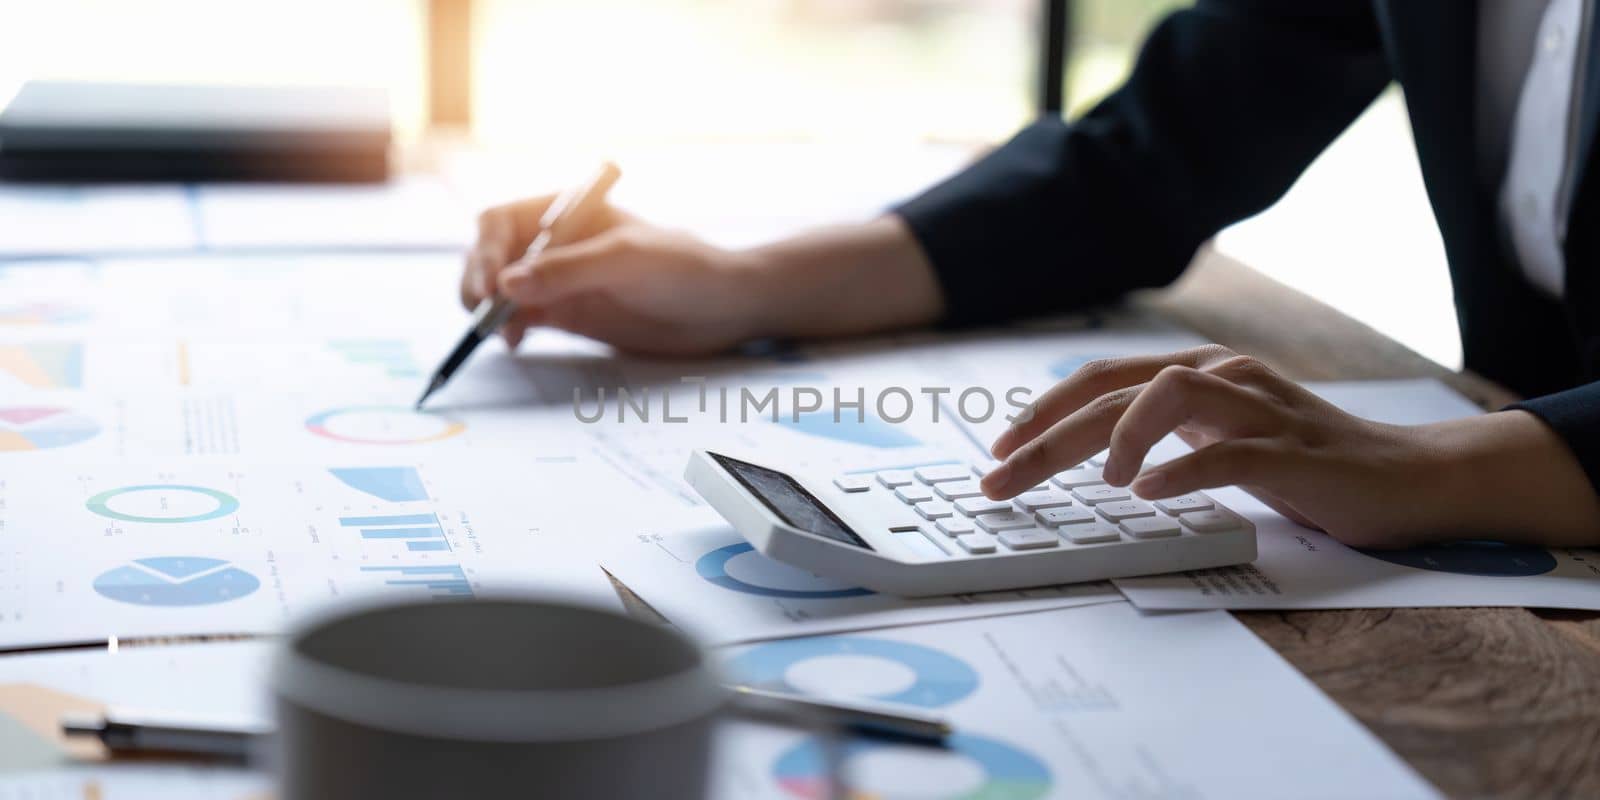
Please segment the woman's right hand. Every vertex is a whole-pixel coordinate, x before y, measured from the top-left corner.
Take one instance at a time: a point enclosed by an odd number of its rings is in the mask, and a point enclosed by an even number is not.
[[[596,339],[628,351],[661,355],[695,355],[720,351],[759,334],[763,290],[755,277],[755,255],[722,250],[690,236],[653,225],[608,205],[574,241],[550,247],[529,263],[520,259],[537,232],[537,223],[554,195],[520,201],[489,209],[480,216],[479,239],[468,255],[461,283],[461,300],[469,310],[489,294],[500,294],[517,303],[517,310],[501,332],[514,348],[531,326],[551,326]]]
[[[856,335],[929,324],[943,315],[944,302],[939,282],[910,229],[894,214],[866,222],[814,230],[758,248],[734,251],[718,248],[686,234],[662,229],[608,205],[574,241],[548,248],[530,263],[519,259],[537,232],[537,221],[553,198],[546,196],[493,208],[481,215],[479,240],[468,257],[461,285],[462,302],[470,309],[486,296],[500,293],[519,307],[502,332],[514,348],[530,327],[545,325],[591,337],[626,351],[657,355],[688,356],[715,353],[756,337],[818,338]]]

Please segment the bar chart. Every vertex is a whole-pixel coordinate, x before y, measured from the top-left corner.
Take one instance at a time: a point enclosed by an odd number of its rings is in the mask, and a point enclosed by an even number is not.
[[[436,599],[471,598],[475,595],[465,571],[458,564],[431,566],[366,566],[360,568],[362,572],[371,573],[382,579],[385,585],[398,587],[415,587],[427,591]]]
[[[436,514],[430,513],[340,517],[341,527],[358,529],[362,538],[368,540],[391,540],[405,544],[407,550],[414,552],[449,552],[450,546]]]

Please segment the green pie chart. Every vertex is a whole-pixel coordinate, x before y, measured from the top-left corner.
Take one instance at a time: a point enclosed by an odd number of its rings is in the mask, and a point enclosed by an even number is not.
[[[226,493],[205,487],[177,484],[145,484],[118,488],[99,493],[86,501],[86,507],[95,514],[120,521],[144,523],[184,523],[204,521],[226,516],[238,510],[240,504],[237,499]]]

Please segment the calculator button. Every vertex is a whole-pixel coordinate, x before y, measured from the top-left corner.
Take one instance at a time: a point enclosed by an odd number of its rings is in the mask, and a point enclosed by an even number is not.
[[[1006,511],[997,513],[986,514],[976,517],[976,522],[979,527],[992,533],[997,533],[1001,531],[1034,527],[1034,522],[1031,515],[1015,511]]]
[[[1121,536],[1117,528],[1105,522],[1096,521],[1088,524],[1067,525],[1057,529],[1057,533],[1061,536],[1076,544],[1087,544],[1116,541],[1120,540]]]
[[[1182,532],[1176,520],[1165,516],[1150,516],[1125,519],[1120,524],[1120,528],[1134,538],[1143,539],[1177,536]]]
[[[1096,506],[1096,510],[1107,519],[1116,522],[1131,518],[1152,516],[1156,513],[1154,508],[1147,503],[1140,501],[1139,500],[1103,503]]]
[[[1112,502],[1127,501],[1131,499],[1131,495],[1128,489],[1103,485],[1085,486],[1072,489],[1072,496],[1084,504],[1094,506],[1104,503]]]
[[[946,555],[955,555],[954,550],[950,542],[944,535],[925,526],[917,529],[925,539],[932,543]]]
[[[1013,507],[1009,502],[992,500],[981,497],[968,498],[956,501],[955,506],[958,511],[968,516],[974,516],[997,512],[1010,511]]]
[[[1073,525],[1096,521],[1096,517],[1091,511],[1078,507],[1060,507],[1040,510],[1034,515],[1040,524],[1050,527],[1065,525]]]
[[[1051,479],[1052,483],[1064,489],[1072,489],[1104,483],[1102,471],[1099,467],[1081,467],[1074,469],[1068,470],[1058,474]]]
[[[1197,511],[1183,514],[1178,517],[1179,521],[1186,527],[1201,533],[1208,533],[1232,530],[1240,527],[1238,518],[1229,512],[1214,509],[1205,511]]]
[[[1016,530],[1001,532],[997,537],[998,541],[1007,548],[1020,551],[1055,547],[1059,545],[1059,538],[1052,532],[1035,528],[1030,529]]]
[[[959,464],[928,466],[916,469],[914,474],[919,479],[928,483],[936,483],[948,481],[962,480],[970,477],[970,472],[966,466]]]
[[[871,480],[868,476],[856,475],[841,475],[833,479],[834,485],[842,491],[849,493],[865,492],[871,488]]]
[[[953,501],[966,498],[982,496],[982,492],[977,481],[967,480],[944,482],[935,485],[934,490],[940,498]]]
[[[979,533],[972,533],[956,537],[956,543],[969,553],[975,554],[995,553],[996,547],[992,538]]]
[[[895,494],[905,503],[912,504],[923,502],[933,499],[933,493],[929,487],[919,484],[903,485],[895,490]]]
[[[922,501],[914,506],[919,515],[930,520],[936,520],[954,515],[954,508],[947,502],[936,500]]]
[[[1215,506],[1207,497],[1201,494],[1195,493],[1154,501],[1154,505],[1159,509],[1170,514],[1179,514],[1200,511],[1212,510]]]
[[[907,485],[913,483],[913,477],[910,472],[903,470],[891,470],[877,473],[876,478],[878,482],[888,488],[894,488]]]
[[[958,516],[952,516],[937,520],[937,528],[947,536],[954,537],[975,532],[974,523],[969,519]]]
[[[1015,498],[1016,505],[1026,511],[1033,511],[1071,505],[1072,501],[1071,497],[1065,492],[1057,490],[1048,490],[1044,491],[1034,491],[1022,494]]]

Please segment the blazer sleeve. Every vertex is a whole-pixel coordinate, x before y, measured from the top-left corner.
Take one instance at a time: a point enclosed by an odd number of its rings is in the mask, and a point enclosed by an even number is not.
[[[1110,301],[1132,289],[1168,283],[1180,273],[1199,246],[1223,227],[1266,208],[1287,190],[1306,165],[1375,98],[1391,78],[1370,0],[1205,0],[1169,16],[1147,37],[1127,83],[1074,123],[1043,119],[962,172],[894,209],[907,223],[933,265],[945,294],[948,325],[973,324],[1054,312]]]
[[[1508,408],[1528,411],[1541,419],[1563,438],[1578,460],[1596,491],[1600,493],[1600,380],[1571,389],[1514,404]]]

